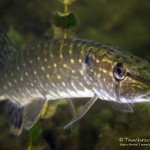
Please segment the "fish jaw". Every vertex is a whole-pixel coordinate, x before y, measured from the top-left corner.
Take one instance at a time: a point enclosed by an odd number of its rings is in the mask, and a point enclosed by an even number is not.
[[[113,76],[112,70],[113,70],[114,58],[110,55],[109,54],[107,47],[106,48],[99,49],[98,47],[97,49],[93,48],[92,47],[93,51],[88,53],[86,57],[85,55],[85,59],[82,67],[83,69],[83,75],[85,80],[89,86],[90,86],[94,93],[98,95],[99,99],[110,101],[118,101],[116,100],[115,87],[115,80]]]

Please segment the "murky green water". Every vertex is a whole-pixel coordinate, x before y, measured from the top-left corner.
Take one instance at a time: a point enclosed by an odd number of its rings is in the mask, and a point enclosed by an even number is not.
[[[140,148],[145,149],[150,149],[150,121],[149,117],[150,113],[150,103],[140,104],[135,104],[134,109],[134,113],[122,113],[115,111],[110,103],[98,100],[86,115],[69,130],[64,130],[63,126],[71,120],[72,116],[68,107],[65,103],[55,106],[60,102],[54,102],[50,103],[51,107],[48,117],[50,118],[40,120],[31,131],[24,131],[20,137],[16,138],[9,135],[9,126],[7,117],[4,113],[4,104],[1,102],[0,109],[1,113],[0,118],[0,149],[12,150],[13,149],[26,150],[31,148],[37,150],[47,150],[51,149],[62,150],[93,150],[122,149],[124,148],[131,149],[131,144],[134,149]],[[78,24],[74,31],[75,31],[77,38],[89,39],[113,44],[122,48],[127,49],[133,53],[150,61],[150,23],[149,19],[150,9],[150,1],[144,0],[134,0],[130,1],[112,0],[78,0],[72,5],[72,9],[78,17]],[[16,1],[18,0],[10,1],[0,0],[0,28],[5,29],[17,47],[25,48],[29,46],[29,44],[43,36],[43,34],[51,29],[50,23],[52,22],[52,14],[56,11],[61,10],[61,5],[58,1],[50,0],[42,1],[38,0],[34,1]],[[77,108],[87,100],[79,100],[74,100]]]

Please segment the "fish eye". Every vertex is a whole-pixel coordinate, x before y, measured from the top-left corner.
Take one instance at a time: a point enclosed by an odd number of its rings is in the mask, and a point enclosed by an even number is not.
[[[118,80],[123,80],[124,79],[126,75],[126,71],[124,69],[122,64],[120,63],[119,63],[114,67],[114,71],[113,74],[114,72],[114,77]]]

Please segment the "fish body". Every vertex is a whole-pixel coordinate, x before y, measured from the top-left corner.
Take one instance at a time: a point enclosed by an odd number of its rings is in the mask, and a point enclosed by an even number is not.
[[[84,41],[68,39],[66,40],[56,40],[41,42],[32,48],[22,51],[17,52],[11,59],[9,63],[1,74],[0,83],[1,85],[0,94],[7,99],[11,99],[15,103],[20,103],[21,105],[26,104],[36,98],[45,98],[49,100],[53,100],[63,98],[89,97],[93,97],[94,93],[91,89],[87,84],[84,78],[83,73],[82,64],[88,48],[88,44],[92,44],[88,41]]]
[[[26,104],[36,98],[45,98],[48,100],[53,100],[63,98],[89,97],[93,97],[94,93],[97,92],[100,98],[106,100],[116,100],[115,88],[116,80],[113,73],[114,68],[117,63],[121,63],[127,65],[127,69],[131,69],[131,73],[135,78],[138,77],[138,69],[145,70],[146,73],[150,70],[148,62],[129,53],[125,53],[108,45],[96,42],[84,40],[70,39],[61,39],[59,40],[43,41],[29,49],[17,51],[10,59],[4,70],[0,75],[0,95],[7,99],[11,99],[15,103]],[[139,81],[131,77],[128,79],[124,79],[125,84],[128,88],[123,90],[129,90],[129,85],[133,83],[137,86],[142,86],[146,88],[147,84],[143,84]],[[139,99],[134,99],[134,95],[133,96],[134,92],[130,95],[133,99],[129,99],[126,101],[131,103],[139,101]],[[149,75],[147,79],[149,85]],[[136,68],[137,62],[139,68]],[[134,88],[138,88],[133,86],[132,86]]]
[[[8,60],[4,68],[0,73],[0,96],[1,100],[7,99],[17,106],[26,108],[23,110],[22,118],[27,118],[23,121],[24,128],[28,129],[35,123],[44,104],[49,100],[54,100],[62,98],[83,98],[90,97],[91,99],[84,109],[76,115],[71,123],[82,117],[97,99],[112,101],[122,104],[127,104],[127,109],[132,109],[128,103],[143,102],[150,102],[150,64],[145,60],[129,53],[113,47],[110,45],[92,41],[76,39],[53,39],[51,40],[44,40],[39,42],[30,48],[25,50],[15,51],[11,57]],[[24,110],[27,112],[33,112],[31,111],[38,108],[37,115],[25,115],[30,113],[24,113]],[[18,121],[14,122],[20,127]],[[32,107],[25,107],[31,104]]]

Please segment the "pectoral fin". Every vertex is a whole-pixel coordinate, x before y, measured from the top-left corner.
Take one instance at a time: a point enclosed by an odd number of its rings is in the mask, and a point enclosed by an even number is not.
[[[36,100],[35,100],[30,104],[24,107],[23,116],[23,125],[24,129],[28,130],[29,129],[36,123],[39,117],[43,107],[46,102],[47,101],[42,99],[38,99]]]
[[[116,111],[123,112],[128,112],[132,113],[133,111],[133,109],[131,105],[132,104],[126,103],[112,102],[113,105]]]
[[[68,100],[69,107],[73,116],[74,117],[76,113],[74,105],[71,99],[69,97]]]
[[[98,98],[98,97],[95,93],[94,97],[89,100],[83,108],[84,109],[82,109],[78,112],[76,113],[74,117],[64,128],[65,129],[72,125],[74,123],[78,120],[82,118],[90,108],[96,101]]]
[[[35,100],[34,100],[30,103],[27,105],[23,106],[19,106],[16,104],[10,102],[8,106],[9,108],[9,110],[8,113],[9,111],[10,121],[11,119],[10,124],[10,133],[17,136],[20,135],[23,129],[23,128],[27,130],[31,128],[37,121],[39,117],[43,107],[46,102],[46,100],[41,99],[37,99]]]

